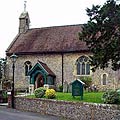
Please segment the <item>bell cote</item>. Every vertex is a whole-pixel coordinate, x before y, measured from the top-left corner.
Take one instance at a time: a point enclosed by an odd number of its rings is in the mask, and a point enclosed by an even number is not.
[[[22,12],[19,18],[19,33],[22,33],[26,32],[29,28],[30,24],[30,20],[28,12],[24,11],[25,12]]]

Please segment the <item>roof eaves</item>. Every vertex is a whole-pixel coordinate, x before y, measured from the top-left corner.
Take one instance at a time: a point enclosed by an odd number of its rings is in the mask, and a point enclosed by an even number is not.
[[[44,54],[58,54],[71,53],[79,53],[83,52],[81,53],[86,52],[90,52],[90,50],[88,49],[83,49],[85,50],[81,50],[67,51],[47,51],[39,52],[41,51],[35,52],[16,52],[16,55],[32,55],[35,54],[33,55]],[[7,52],[6,55],[9,56],[14,53],[11,53]]]

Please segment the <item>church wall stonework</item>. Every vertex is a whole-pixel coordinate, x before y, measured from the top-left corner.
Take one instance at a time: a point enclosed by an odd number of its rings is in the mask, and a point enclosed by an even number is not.
[[[62,76],[62,59],[61,55],[25,55],[23,56],[18,56],[18,58],[15,65],[15,88],[28,88],[29,84],[29,77],[26,77],[25,74],[25,68],[24,64],[26,61],[30,61],[32,64],[33,67],[37,62],[38,60],[47,64],[48,67],[55,73],[56,77],[56,79],[55,84],[59,84],[57,85],[61,84]],[[10,59],[8,58],[9,75],[8,79],[12,80],[12,64]]]
[[[86,54],[80,53],[67,53],[69,54],[65,54],[64,57],[64,81],[67,81],[68,83],[68,84],[75,80],[77,78],[76,73],[77,75],[76,67],[75,63],[76,65],[76,61],[80,56],[88,54],[86,55],[90,55],[87,53]]]
[[[30,61],[32,64],[33,67],[37,62],[38,60],[47,64],[48,67],[54,72],[56,76],[56,80],[55,82],[56,86],[62,85],[62,55],[60,54],[41,54],[39,55],[19,55],[15,65],[15,88],[20,89],[24,89],[28,88],[29,84],[29,76],[25,76],[25,67],[24,63],[27,61]],[[92,77],[92,83],[96,85],[99,89],[103,89],[103,90],[107,88],[116,88],[120,87],[120,82],[118,77],[119,73],[117,72],[115,72],[108,68],[109,69],[102,70],[98,70],[94,73],[91,72],[90,76]],[[80,56],[85,55],[90,55],[87,53],[83,53],[85,54],[79,53],[66,53],[64,54],[63,55],[63,81],[68,83],[68,84],[70,83],[78,77],[77,75],[76,77],[76,67],[75,65],[76,61]],[[12,80],[12,65],[11,61],[8,56],[7,60],[8,62],[8,80]],[[105,85],[102,84],[102,75],[105,74],[107,75],[107,84]]]
[[[120,88],[120,80],[119,76],[120,72],[118,71],[113,71],[112,69],[108,68],[104,69],[105,70],[100,69],[96,70],[96,72],[92,74],[92,76],[93,84],[97,85],[98,89],[102,90],[103,91],[107,90],[108,89],[116,89]],[[107,78],[106,79],[106,85],[103,85],[103,74],[106,74]]]

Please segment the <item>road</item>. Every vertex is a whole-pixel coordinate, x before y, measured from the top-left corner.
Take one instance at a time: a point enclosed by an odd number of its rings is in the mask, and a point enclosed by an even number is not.
[[[14,109],[8,108],[5,106],[0,106],[0,120],[65,120],[65,119],[54,116],[46,115],[41,115],[38,113],[28,112],[24,112]]]

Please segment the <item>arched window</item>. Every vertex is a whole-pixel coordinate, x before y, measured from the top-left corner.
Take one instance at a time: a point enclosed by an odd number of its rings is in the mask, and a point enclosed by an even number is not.
[[[90,75],[90,71],[89,58],[85,56],[82,56],[78,58],[76,62],[77,71],[77,75]]]
[[[102,80],[103,85],[106,85],[107,83],[107,76],[108,75],[104,74],[103,73]]]
[[[25,64],[25,75],[26,77],[29,71],[32,67],[32,65],[30,61],[26,61]]]

